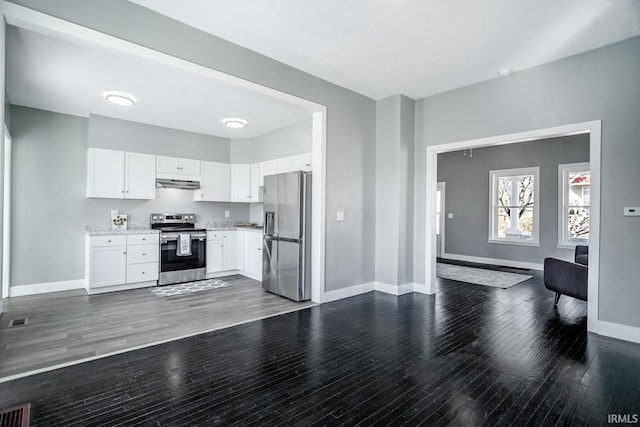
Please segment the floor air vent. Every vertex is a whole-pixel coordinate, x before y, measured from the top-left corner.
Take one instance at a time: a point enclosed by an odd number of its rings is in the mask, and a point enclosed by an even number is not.
[[[0,426],[5,427],[29,427],[30,423],[30,404],[25,404],[17,407],[11,408],[0,412]]]
[[[22,319],[14,319],[10,320],[9,325],[9,327],[19,326],[23,326],[27,325],[28,321],[27,317]]]

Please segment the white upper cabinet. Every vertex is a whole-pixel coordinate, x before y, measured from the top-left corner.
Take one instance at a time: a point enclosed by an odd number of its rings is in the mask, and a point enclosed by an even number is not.
[[[292,164],[292,160],[291,156],[286,158],[276,160],[277,173],[279,174],[282,173],[286,173],[290,172],[294,170]]]
[[[89,148],[88,153],[87,180],[87,197],[112,198],[124,198],[124,181],[125,177],[124,170],[124,163],[125,159],[124,152],[120,151],[103,149]]]
[[[250,188],[251,178],[250,180],[251,165],[247,164],[231,164],[231,202],[238,202],[249,203],[251,200]]]
[[[201,174],[201,161],[192,159],[188,159],[160,156],[156,156],[157,161],[156,170],[159,177],[173,179],[189,179],[189,178],[197,180]]]
[[[199,201],[212,201],[229,202],[231,199],[231,165],[224,163],[202,161],[201,190],[194,190],[194,200]]]
[[[156,191],[156,163],[155,156],[146,154],[133,153],[125,152],[125,198],[132,199],[155,199]]]
[[[104,198],[155,199],[155,181],[156,177],[155,164],[155,156],[150,155],[103,149],[89,148],[88,153],[87,182],[87,197]]]
[[[310,152],[305,154],[292,157],[292,170],[297,171],[297,170],[310,172],[312,169],[312,156]]]
[[[251,164],[250,177],[250,193],[251,199],[249,200],[253,203],[258,202],[262,202],[261,191],[260,187],[261,183],[260,182],[262,178],[261,173],[261,166],[259,163]]]
[[[264,176],[274,175],[278,174],[278,169],[277,162],[275,161],[267,161],[261,163],[261,172],[260,185],[263,186],[264,184]]]

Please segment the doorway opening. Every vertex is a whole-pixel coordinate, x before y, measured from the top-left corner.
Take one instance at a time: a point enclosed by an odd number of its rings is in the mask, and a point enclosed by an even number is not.
[[[456,142],[428,146],[426,150],[426,211],[428,216],[425,223],[425,277],[427,293],[434,294],[436,281],[436,260],[437,248],[435,207],[437,196],[437,182],[438,154],[454,151],[516,143],[571,135],[584,134],[589,134],[589,157],[591,177],[590,200],[590,220],[591,226],[589,235],[590,257],[590,265],[588,277],[587,329],[592,332],[597,332],[599,322],[598,317],[599,242],[600,232],[600,178],[601,160],[600,156],[601,136],[601,122],[597,120],[543,129]]]

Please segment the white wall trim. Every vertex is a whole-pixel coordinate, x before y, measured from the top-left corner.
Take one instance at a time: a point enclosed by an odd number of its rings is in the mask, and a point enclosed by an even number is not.
[[[370,292],[375,290],[375,282],[370,282],[344,288],[332,291],[325,292],[323,296],[322,302],[325,303],[339,300],[359,295]]]
[[[541,129],[469,140],[426,146],[426,207],[425,230],[425,279],[429,288],[433,288],[436,280],[435,271],[435,211],[434,207],[437,176],[437,154],[439,153],[464,149],[492,146],[549,138],[579,134],[589,133],[590,137],[591,195],[591,223],[589,251],[590,262],[588,277],[587,329],[592,332],[596,332],[599,313],[598,291],[599,287],[600,209],[601,137],[601,120],[590,121]]]
[[[600,335],[636,343],[640,343],[640,328],[620,324],[604,321],[597,321],[596,326],[596,331],[591,331]]]
[[[63,291],[79,289],[85,290],[85,279],[79,279],[75,280],[33,284],[18,286],[10,286],[9,297],[15,297],[24,296]]]
[[[313,208],[312,213],[312,282],[311,286],[312,302],[321,303],[325,292],[325,249],[326,159],[326,106],[240,78],[118,38],[15,4],[4,1],[1,8],[6,22],[12,25],[86,46],[96,46],[133,55],[198,75],[288,102],[307,109],[312,116],[312,142],[313,164],[312,199]],[[2,80],[0,89],[4,90],[4,78]]]
[[[538,270],[543,271],[543,264],[520,261],[510,260],[491,258],[470,256],[450,253],[445,253],[443,256],[444,259],[448,259],[462,261],[493,265],[529,269]]]

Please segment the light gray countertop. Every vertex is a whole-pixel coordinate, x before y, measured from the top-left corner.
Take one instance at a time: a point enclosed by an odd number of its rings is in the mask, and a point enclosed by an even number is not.
[[[87,235],[92,236],[119,235],[146,234],[157,233],[161,231],[152,229],[147,225],[141,224],[139,225],[129,225],[126,230],[112,230],[110,225],[91,225],[85,226],[85,231]],[[226,225],[219,225],[214,223],[212,224],[196,224],[196,228],[203,228],[209,231],[218,231],[235,230],[262,233],[262,227],[258,228],[246,226],[238,226],[230,224]]]
[[[152,230],[149,226],[145,225],[129,225],[126,230],[112,230],[110,225],[86,225],[85,230],[86,234],[90,236],[118,235],[146,234],[159,233],[159,230]]]

